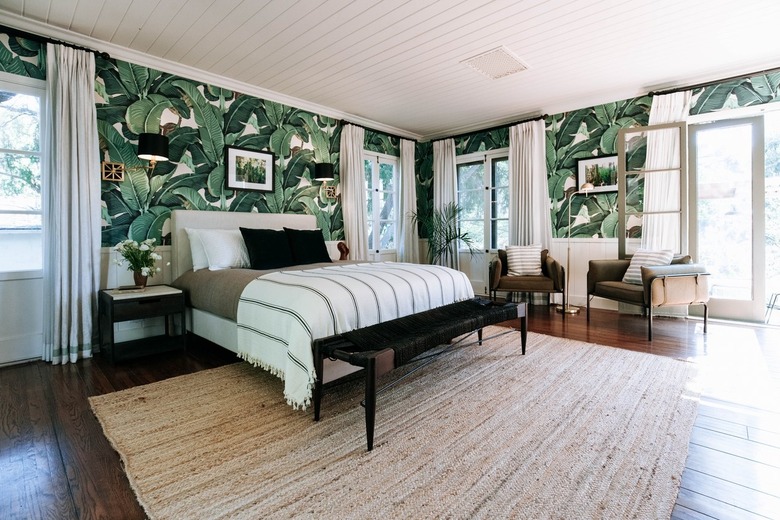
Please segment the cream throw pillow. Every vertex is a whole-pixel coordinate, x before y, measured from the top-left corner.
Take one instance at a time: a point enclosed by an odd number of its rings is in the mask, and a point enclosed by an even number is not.
[[[542,275],[541,262],[541,253],[542,249],[541,245],[530,245],[528,246],[507,246],[506,250],[508,267],[508,276]]]
[[[666,250],[656,251],[652,250],[638,249],[633,256],[629,266],[623,278],[622,282],[638,285],[642,285],[641,272],[641,267],[645,267],[665,265],[670,265],[673,255],[672,250]]]
[[[208,269],[212,271],[233,268],[248,268],[250,265],[248,254],[243,238],[239,230],[202,229],[197,232],[200,238],[208,260]]]
[[[193,267],[193,271],[209,268],[208,259],[199,234],[201,229],[185,228],[189,239],[191,252],[191,256]]]

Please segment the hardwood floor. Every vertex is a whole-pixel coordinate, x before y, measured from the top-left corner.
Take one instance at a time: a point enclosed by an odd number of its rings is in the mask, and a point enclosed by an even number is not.
[[[639,317],[619,315],[612,311],[594,310],[589,326],[583,313],[565,318],[546,307],[530,307],[529,316],[530,331],[688,360],[700,367],[698,381],[702,391],[699,412],[690,441],[688,458],[672,519],[722,518],[727,519],[780,518],[780,329],[710,321],[708,335],[703,335],[701,320],[656,319],[653,343],[646,341],[646,322]],[[99,355],[75,365],[53,366],[39,362],[0,369],[0,519],[38,519],[144,518],[143,510],[136,500],[118,459],[89,408],[88,397],[235,362],[235,355],[194,337],[186,353],[172,352],[112,365]]]

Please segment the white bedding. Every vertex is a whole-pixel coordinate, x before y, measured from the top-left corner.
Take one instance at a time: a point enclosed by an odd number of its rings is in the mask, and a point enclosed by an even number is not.
[[[375,324],[473,297],[472,287],[465,273],[439,266],[386,262],[382,263],[351,264],[298,271],[270,273],[252,281],[243,291],[238,308],[238,355],[255,365],[265,368],[285,381],[285,398],[294,408],[306,408],[310,403],[315,374],[311,344],[312,340]]]

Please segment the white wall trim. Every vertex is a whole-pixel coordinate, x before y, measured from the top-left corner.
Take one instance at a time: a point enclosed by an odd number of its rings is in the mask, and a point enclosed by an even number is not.
[[[215,74],[199,69],[92,38],[64,29],[26,18],[0,9],[0,20],[4,24],[32,33],[108,53],[115,58],[212,85],[269,100],[336,119],[344,119],[362,126],[416,140],[423,140],[422,135],[318,104]]]

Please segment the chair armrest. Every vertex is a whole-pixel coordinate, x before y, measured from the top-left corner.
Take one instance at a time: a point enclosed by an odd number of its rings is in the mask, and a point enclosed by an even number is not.
[[[630,264],[630,260],[626,259],[602,259],[600,260],[590,260],[587,276],[587,294],[592,294],[595,290],[595,283],[603,281],[622,281],[623,278]]]
[[[565,275],[564,270],[560,263],[548,254],[545,262],[546,272],[547,276],[553,280],[554,287],[556,291],[564,292],[565,286]]]
[[[642,267],[641,269],[646,305],[654,307],[666,305],[686,305],[696,303],[706,303],[709,299],[709,274],[703,266],[696,264],[675,264],[667,266],[660,266]]]
[[[500,282],[502,267],[502,263],[500,258],[496,257],[490,262],[489,269],[489,290],[495,290],[498,286]]]

